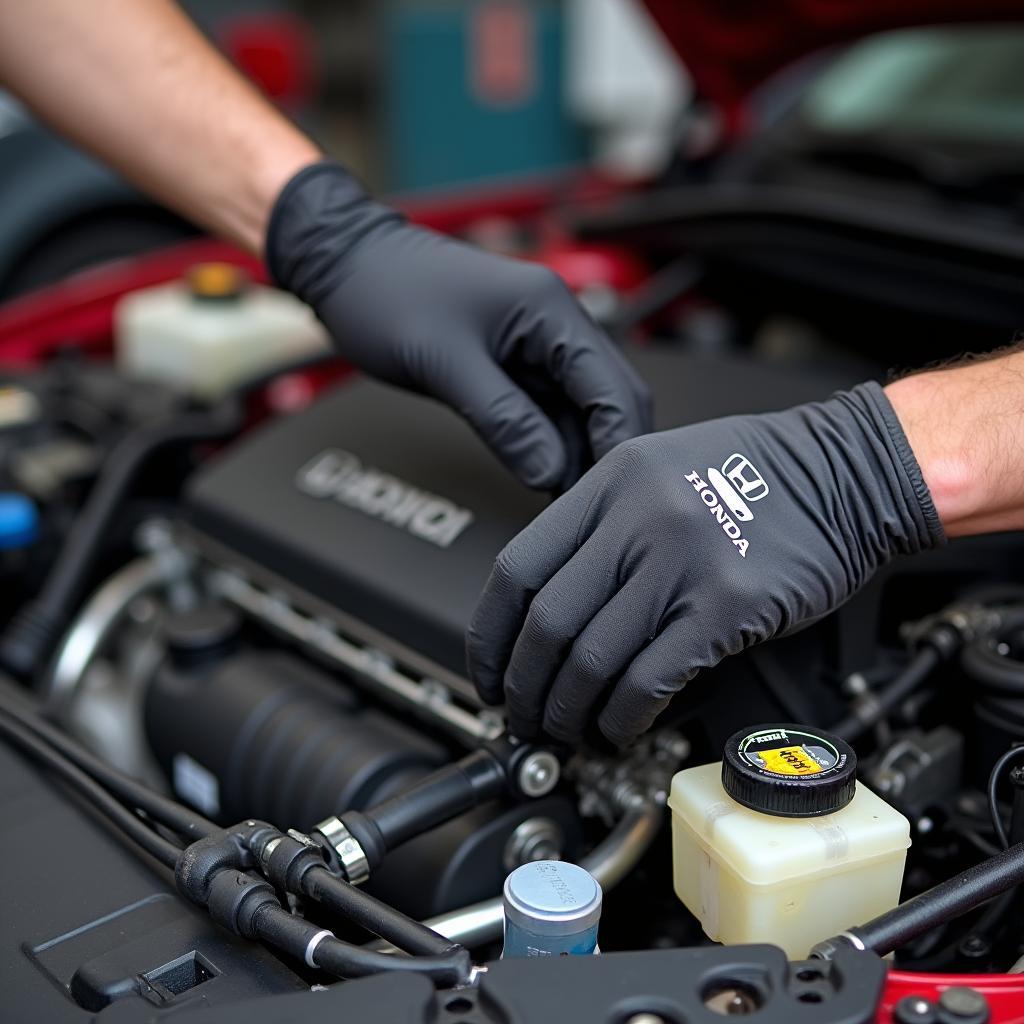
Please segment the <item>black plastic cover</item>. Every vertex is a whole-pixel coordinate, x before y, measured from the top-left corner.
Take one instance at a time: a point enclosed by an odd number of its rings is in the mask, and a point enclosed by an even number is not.
[[[191,523],[222,547],[401,642],[452,673],[464,672],[463,635],[497,551],[545,506],[547,499],[520,486],[457,415],[438,403],[360,378],[330,392],[305,411],[273,421],[236,444],[201,471],[188,485],[186,503]],[[746,359],[701,358],[662,349],[631,354],[654,391],[658,429],[732,413],[769,411],[826,395],[852,381],[842,372],[794,372],[792,367],[768,366]]]
[[[204,912],[179,898],[169,873],[155,864],[151,867],[95,817],[46,780],[37,767],[0,744],[0,812],[4,821],[2,870],[0,874],[0,1022],[80,1022],[103,1010],[103,1020],[150,1021],[192,1006],[218,1008],[239,1000],[306,989],[307,984],[264,948],[218,929]]]
[[[383,1024],[431,1024],[442,1020],[457,1024],[623,1024],[637,1014],[652,1013],[666,1021],[693,1024],[721,1024],[733,999],[754,1011],[759,1024],[867,1024],[875,1019],[886,972],[884,962],[872,954],[841,949],[835,960],[789,963],[780,949],[768,946],[735,946],[604,954],[600,956],[536,957],[491,962],[477,989],[435,992],[427,979],[409,974],[379,976],[334,986],[328,991],[251,1002],[216,1012],[190,1013],[180,1019],[188,1024],[261,1024],[274,1022],[371,1021]]]

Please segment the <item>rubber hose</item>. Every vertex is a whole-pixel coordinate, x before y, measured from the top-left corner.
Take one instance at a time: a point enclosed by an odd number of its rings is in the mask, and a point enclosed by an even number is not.
[[[35,676],[52,652],[90,582],[90,574],[103,547],[105,536],[140,474],[154,456],[171,446],[223,439],[237,432],[242,423],[242,411],[238,403],[228,402],[207,411],[183,414],[170,421],[145,427],[126,435],[110,452],[82,507],[73,521],[56,560],[37,597],[19,610],[0,638],[0,664],[17,677],[27,680]]]

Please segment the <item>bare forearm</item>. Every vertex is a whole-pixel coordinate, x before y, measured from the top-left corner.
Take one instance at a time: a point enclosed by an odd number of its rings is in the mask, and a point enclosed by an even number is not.
[[[886,390],[921,467],[947,534],[954,537],[1024,528],[1024,351],[1013,351],[1004,355],[917,374],[890,384]]]
[[[43,120],[120,171],[130,182],[197,222],[257,253],[261,248],[270,209],[281,187],[297,170],[320,156],[314,144],[282,116],[212,48],[172,0],[32,0],[0,0],[0,80]]]

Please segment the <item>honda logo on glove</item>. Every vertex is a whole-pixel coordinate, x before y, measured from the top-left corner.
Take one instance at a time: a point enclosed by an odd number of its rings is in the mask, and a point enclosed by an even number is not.
[[[763,477],[745,456],[735,452],[724,462],[721,471],[710,467],[708,473],[710,482],[737,520],[741,522],[748,522],[752,520],[753,514],[745,503],[758,501],[768,494],[768,486]]]
[[[761,500],[769,491],[768,484],[760,473],[745,456],[734,452],[719,469],[708,467],[708,483],[694,470],[685,479],[691,483],[710,513],[739,552],[745,558],[750,542],[744,538],[737,522],[751,522],[753,514],[746,503]]]

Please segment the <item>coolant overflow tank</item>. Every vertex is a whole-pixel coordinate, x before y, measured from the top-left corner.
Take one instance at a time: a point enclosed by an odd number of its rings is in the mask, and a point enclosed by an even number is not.
[[[115,310],[116,356],[119,368],[130,375],[163,380],[205,400],[213,399],[276,368],[331,351],[326,332],[309,308],[291,295],[278,290],[250,283],[242,271],[229,264],[207,263],[192,268],[186,279],[133,292],[121,299]]]
[[[856,754],[840,738],[794,725],[769,725],[741,730],[728,740],[722,762],[687,769],[674,776],[668,803],[672,813],[674,890],[711,939],[728,944],[769,942],[782,948],[791,958],[804,958],[815,943],[897,905],[911,832],[907,819],[856,780]]]

